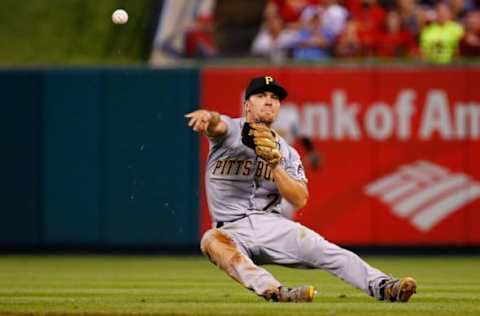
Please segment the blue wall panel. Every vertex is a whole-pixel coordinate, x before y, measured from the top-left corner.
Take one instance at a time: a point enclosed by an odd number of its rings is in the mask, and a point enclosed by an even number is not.
[[[90,243],[98,243],[100,239],[100,210],[98,202],[102,193],[102,182],[100,177],[101,145],[100,139],[102,127],[98,114],[102,106],[102,81],[98,71],[50,71],[45,74],[43,112],[42,110],[43,155],[42,164],[43,176],[42,180],[44,215],[44,241],[49,244]]]
[[[42,229],[40,185],[40,136],[39,132],[42,89],[42,74],[38,72],[18,71],[14,73],[6,71],[0,71],[0,123],[1,139],[0,163],[1,176],[0,195],[1,199],[0,210],[0,246],[27,246],[36,245],[40,242]]]
[[[93,69],[89,70],[64,70],[8,71],[0,72],[0,83],[3,135],[8,135],[2,142],[1,174],[6,175],[2,184],[3,201],[0,224],[0,246],[67,246],[132,247],[195,246],[198,242],[198,138],[186,127],[184,114],[197,108],[199,97],[199,77],[197,69],[169,70],[131,69]]]
[[[196,108],[198,101],[198,76],[191,70],[165,70],[145,72],[133,71],[125,72],[117,71],[106,74],[105,112],[107,114],[105,129],[105,167],[106,191],[104,203],[105,216],[104,239],[108,244],[135,244],[150,245],[158,243],[195,244],[198,238],[198,177],[197,158],[198,148],[196,136],[186,127],[184,114]]]

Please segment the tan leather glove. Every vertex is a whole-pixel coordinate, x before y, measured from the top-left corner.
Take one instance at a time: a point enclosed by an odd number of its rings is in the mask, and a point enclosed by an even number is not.
[[[281,161],[282,157],[274,132],[270,128],[263,124],[259,123],[251,123],[250,128],[249,135],[252,136],[254,141],[256,154],[263,159],[273,168]]]

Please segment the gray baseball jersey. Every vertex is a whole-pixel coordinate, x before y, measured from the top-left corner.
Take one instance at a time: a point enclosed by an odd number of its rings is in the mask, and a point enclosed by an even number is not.
[[[206,188],[210,213],[214,222],[222,221],[226,222],[233,221],[251,213],[270,212],[277,212],[289,217],[292,212],[293,206],[281,197],[277,188],[273,181],[272,171],[266,162],[256,156],[254,150],[244,145],[241,140],[241,133],[245,118],[231,118],[222,114],[222,119],[228,127],[228,132],[221,137],[210,138],[210,152],[208,157],[206,175]],[[293,179],[308,182],[298,153],[284,139],[277,135],[277,139],[282,155],[281,166]]]
[[[242,254],[246,256],[242,264],[225,272],[261,296],[268,288],[277,288],[282,284],[266,270],[255,265],[272,263],[302,268],[321,268],[328,271],[370,295],[381,298],[381,284],[390,277],[369,265],[355,254],[325,240],[322,236],[300,224],[285,218],[293,207],[286,200],[282,199],[272,177],[272,172],[265,162],[258,158],[253,150],[242,143],[241,134],[244,122],[242,118],[233,119],[227,116],[222,116],[222,120],[228,125],[228,132],[221,137],[210,139],[210,151],[207,164],[206,177],[206,188],[210,213],[214,222],[224,222],[220,230],[232,239]],[[296,180],[307,181],[298,153],[279,136],[278,141],[282,157],[281,165],[288,174]],[[208,239],[212,229],[203,236]]]

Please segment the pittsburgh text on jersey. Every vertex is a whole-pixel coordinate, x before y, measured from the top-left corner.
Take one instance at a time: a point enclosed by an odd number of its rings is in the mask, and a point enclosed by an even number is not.
[[[213,178],[225,178],[242,180],[246,180],[251,179],[254,174],[255,178],[269,181],[273,181],[272,172],[271,168],[266,162],[259,160],[255,161],[251,160],[225,159],[221,160],[217,160],[213,168],[212,173]]]

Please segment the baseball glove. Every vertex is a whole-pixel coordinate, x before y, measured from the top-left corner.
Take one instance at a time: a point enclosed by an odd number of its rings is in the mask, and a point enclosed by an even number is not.
[[[272,168],[276,166],[281,160],[282,156],[275,138],[275,135],[270,128],[263,124],[259,123],[245,123],[242,132],[242,142],[247,146],[255,150],[256,154],[267,162]]]

